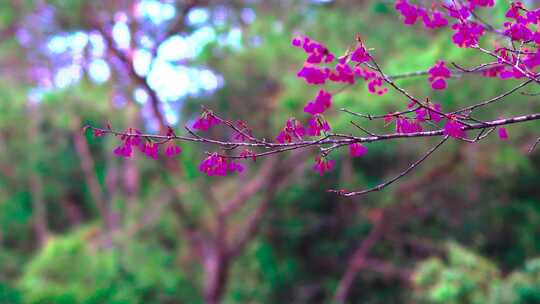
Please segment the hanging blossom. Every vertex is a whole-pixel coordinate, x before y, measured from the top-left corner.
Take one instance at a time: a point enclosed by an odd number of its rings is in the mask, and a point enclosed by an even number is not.
[[[507,131],[505,127],[499,127],[498,130],[498,135],[501,140],[507,140],[509,137],[507,133]]]
[[[479,38],[484,34],[484,27],[476,22],[470,21],[465,22],[460,22],[453,25],[452,28],[455,32],[452,38],[453,41],[458,47],[467,48],[478,45]]]
[[[179,145],[172,144],[168,146],[167,147],[165,150],[165,155],[168,157],[172,157],[170,158],[177,156],[175,155],[179,155],[182,151],[181,147],[177,146]]]
[[[347,62],[347,57],[345,56],[340,58],[337,65],[336,66],[335,70],[332,70],[329,75],[329,79],[334,82],[343,83],[354,84],[355,82],[355,76],[353,70],[349,65]]]
[[[444,61],[440,60],[434,66],[430,68],[428,72],[429,74],[428,80],[430,81],[431,85],[434,90],[442,90],[446,88],[446,79],[449,79],[451,76],[451,72],[446,66]]]
[[[368,87],[368,91],[373,94],[382,95],[389,91],[387,87],[383,87],[384,81],[380,75],[374,71],[369,70],[368,68],[362,67],[357,66],[354,71],[356,76],[362,78],[367,81]]]
[[[311,65],[304,65],[301,70],[297,73],[297,77],[302,78],[307,82],[305,83],[316,85],[320,84],[324,84],[328,78],[330,74],[330,69],[328,68],[321,68]]]
[[[192,127],[199,130],[204,131],[208,131],[210,127],[221,124],[221,120],[214,115],[212,111],[206,110],[204,110],[200,117],[196,120]]]
[[[311,117],[308,122],[307,135],[312,136],[320,136],[322,131],[323,132],[328,132],[331,130],[329,125],[327,121],[320,115],[316,115],[316,116]]]
[[[282,143],[282,144],[286,142],[290,143],[292,142],[294,138],[301,139],[305,136],[305,129],[299,121],[294,118],[289,118],[286,123],[285,127],[280,132],[276,138],[277,143]]]
[[[221,156],[216,153],[209,156],[204,160],[203,160],[199,166],[199,170],[204,173],[205,173],[209,176],[226,176],[230,172],[242,172],[244,168],[241,164],[227,159]]]
[[[133,147],[137,147],[141,145],[141,139],[140,135],[143,133],[137,130],[129,129],[126,133],[135,133],[135,135],[121,135],[122,144],[114,149],[113,152],[116,156],[127,158],[130,158],[133,154]],[[102,136],[103,132],[99,132],[94,132],[94,136]]]
[[[486,7],[493,7],[494,5],[494,0],[468,0],[469,2],[469,7],[472,11],[473,10],[477,7],[475,6]]]
[[[443,15],[440,11],[434,10],[433,11],[431,16],[425,11],[423,11],[423,22],[425,27],[431,29],[435,29],[444,27],[448,25],[448,21]]]
[[[429,121],[439,122],[442,120],[441,111],[441,105],[437,103],[428,103],[427,108],[428,106],[428,109],[421,107],[415,110],[415,118],[418,122],[422,122]],[[415,107],[414,106],[414,104],[409,106],[409,108]]]
[[[465,137],[464,125],[458,121],[456,115],[451,115],[453,116],[450,116],[446,123],[444,127],[443,134],[449,136],[456,138],[461,138]]]
[[[316,157],[315,164],[313,169],[319,173],[322,176],[324,173],[332,171],[335,167],[335,161],[333,160],[329,160],[324,156],[319,155],[317,156]]]
[[[405,25],[414,25],[419,17],[422,15],[422,9],[415,5],[411,4],[410,4],[408,0],[398,0],[395,5],[395,9],[399,11],[405,20],[403,21]]]
[[[368,150],[369,149],[360,143],[354,143],[349,145],[349,152],[352,157],[360,157],[366,154],[367,154]]]
[[[331,107],[332,103],[332,97],[331,93],[321,89],[315,99],[309,102],[308,103],[304,108],[304,112],[314,115],[321,114]]]

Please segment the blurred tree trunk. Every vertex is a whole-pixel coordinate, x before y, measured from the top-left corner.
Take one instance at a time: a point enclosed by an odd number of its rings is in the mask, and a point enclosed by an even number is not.
[[[38,165],[39,161],[35,153],[30,153],[30,160],[32,173],[30,175],[30,188],[32,196],[32,203],[33,213],[32,218],[34,230],[38,244],[41,248],[46,242],[48,237],[48,230],[47,213],[43,193],[43,183]],[[41,116],[37,104],[31,101],[28,104],[29,108],[28,113],[30,119],[29,130],[29,139],[37,147],[41,146],[39,126],[41,122]]]

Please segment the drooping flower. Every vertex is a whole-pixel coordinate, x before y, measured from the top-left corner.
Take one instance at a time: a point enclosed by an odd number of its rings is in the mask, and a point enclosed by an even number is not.
[[[368,152],[368,148],[363,145],[360,143],[354,143],[349,145],[349,152],[352,157],[360,157],[364,155]]]
[[[300,122],[293,118],[289,118],[286,123],[285,127],[281,130],[276,139],[277,142],[282,144],[286,142],[290,143],[292,142],[294,138],[301,139],[304,135],[305,137],[305,129]]]
[[[507,140],[509,138],[507,132],[506,128],[503,126],[498,128],[498,135],[501,140]]]
[[[447,121],[444,127],[443,134],[449,136],[456,138],[461,138],[465,137],[465,131],[463,130],[464,126],[461,122],[459,122],[455,116],[450,116],[450,117]]]
[[[410,4],[407,0],[397,0],[395,5],[395,9],[399,11],[404,18],[404,24],[407,25],[414,25],[421,14],[421,9],[415,5]]]
[[[331,71],[329,75],[329,79],[332,81],[337,82],[341,82],[345,83],[354,84],[355,82],[355,76],[352,68],[345,62],[341,63],[341,62],[336,65],[336,66],[335,70]]]
[[[221,120],[216,117],[211,111],[207,110],[205,110],[201,115],[195,122],[192,127],[199,130],[204,131],[208,131],[210,127],[221,124]]]
[[[448,25],[448,21],[443,15],[440,11],[434,10],[431,17],[427,13],[427,12],[422,16],[424,25],[426,28],[433,29],[444,27]]]
[[[385,94],[388,90],[388,88],[383,87],[384,83],[383,78],[375,72],[363,67],[356,66],[354,70],[355,76],[363,78],[364,80],[368,82],[368,88],[369,92],[374,94],[381,95]]]
[[[494,6],[494,0],[468,0],[469,2],[469,6],[471,10],[474,10],[476,6],[485,7],[490,7]]]
[[[369,53],[367,51],[364,46],[360,44],[351,55],[350,59],[355,62],[360,63],[368,62],[370,59]]]
[[[326,172],[329,172],[333,170],[335,166],[335,161],[333,160],[329,160],[324,156],[318,155],[316,158],[316,162],[314,168],[314,170],[318,172],[321,176]]]
[[[147,156],[154,159],[157,159],[158,155],[159,146],[157,143],[149,142],[144,143],[146,144],[140,145],[140,149],[142,153],[143,153]]]
[[[466,22],[459,22],[453,25],[452,28],[455,32],[452,38],[453,42],[459,47],[463,47],[467,48],[478,45],[479,38],[484,34],[484,27],[476,22],[468,21]]]
[[[304,65],[302,69],[297,73],[297,77],[302,78],[309,84],[324,84],[329,76],[330,72],[331,71],[327,68],[320,68],[315,66],[309,65]]]
[[[229,161],[229,160],[221,156],[216,153],[209,156],[204,160],[203,160],[199,166],[199,170],[204,173],[205,173],[209,176],[226,176],[228,172],[242,172],[244,168],[241,164],[233,161]]]
[[[441,105],[437,103],[428,103],[428,106],[429,110],[423,107],[418,108],[415,112],[416,116],[415,119],[420,122],[423,122],[429,120],[436,122],[440,122],[442,118],[442,116],[438,113],[441,113]]]
[[[410,119],[406,117],[401,117],[401,116],[396,118],[396,133],[400,133],[405,134],[420,132],[423,130],[419,120],[414,119]]]
[[[322,118],[322,117],[318,115],[310,118],[308,122],[307,134],[310,136],[319,136],[321,135],[321,131],[326,132],[330,131],[330,127],[327,121]]]
[[[331,107],[332,101],[332,97],[331,93],[321,89],[318,94],[313,101],[310,101],[304,108],[304,112],[314,115],[321,114],[329,108]]]
[[[431,68],[428,70],[429,75],[428,79],[431,83],[432,88],[435,90],[441,90],[446,88],[446,79],[450,78],[451,76],[451,71],[446,67],[445,62],[441,60],[442,61],[439,61]]]

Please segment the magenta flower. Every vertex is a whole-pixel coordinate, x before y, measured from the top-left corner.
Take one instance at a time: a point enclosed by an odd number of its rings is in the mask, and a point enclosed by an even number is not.
[[[352,68],[346,63],[337,63],[335,71],[330,72],[329,79],[332,81],[337,82],[341,82],[345,83],[354,84],[355,80],[355,76]]]
[[[318,172],[321,176],[326,172],[329,172],[333,170],[335,166],[335,161],[333,160],[327,160],[326,157],[318,155],[316,158],[316,162],[314,168],[314,170]]]
[[[430,103],[428,104],[429,110],[425,108],[418,108],[415,112],[416,116],[415,119],[419,122],[424,122],[428,120],[431,120],[435,122],[439,122],[442,120],[442,116],[438,113],[441,113],[441,105],[436,103]]]
[[[140,146],[140,151],[146,155],[148,157],[155,159],[157,159],[158,155],[158,152],[159,148],[157,143],[148,142]]]
[[[349,145],[349,152],[352,157],[360,157],[368,153],[368,148],[363,145],[359,143],[354,143]]]
[[[477,45],[480,37],[484,34],[484,27],[478,23],[470,21],[471,22],[460,22],[453,25],[452,28],[456,31],[452,37],[453,42],[459,47],[463,47],[468,48]]]
[[[329,108],[331,107],[332,101],[332,97],[331,93],[321,89],[315,99],[315,100],[309,102],[304,108],[304,112],[314,115],[321,114]]]
[[[423,130],[421,124],[420,126],[420,121],[419,121],[415,119],[411,119],[404,117],[398,117],[396,120],[396,133],[401,133],[406,134],[420,132]]]
[[[504,23],[505,29],[504,34],[511,38],[512,40],[519,41],[528,41],[533,39],[533,32],[525,25],[521,23],[514,23],[506,22]]]
[[[205,173],[209,176],[226,176],[228,172],[242,172],[244,168],[241,164],[231,161],[230,161],[223,157],[218,155],[217,153],[214,153],[201,162],[199,166],[199,170],[204,173]]]
[[[485,7],[490,7],[494,6],[494,0],[468,0],[470,9],[474,9],[476,6]]]
[[[428,73],[430,75],[428,79],[431,83],[432,88],[435,90],[441,90],[446,88],[446,79],[450,78],[451,76],[451,71],[445,66],[445,62],[443,61],[438,61],[433,67],[429,69]]]
[[[302,78],[304,78],[307,83],[310,84],[324,84],[329,76],[329,69],[327,68],[319,68],[314,66],[308,65],[304,65],[304,67],[297,73],[297,77]]]
[[[117,156],[121,157],[128,158],[132,156],[132,149],[131,145],[125,143],[120,146],[116,147],[113,151],[113,153]]]
[[[308,122],[307,134],[310,136],[319,136],[321,135],[321,131],[325,132],[329,132],[330,131],[330,127],[327,121],[325,120],[321,117],[317,115],[318,116],[311,117]]]
[[[210,127],[221,124],[221,120],[216,117],[211,111],[205,110],[201,115],[195,122],[192,127],[199,130],[204,131],[208,131]]]
[[[361,63],[368,62],[370,59],[369,53],[367,51],[362,45],[359,45],[356,49],[351,55],[351,61],[358,62],[356,63]]]
[[[416,23],[417,19],[421,14],[422,10],[416,6],[409,3],[408,0],[397,0],[395,5],[395,9],[399,11],[404,18],[404,24],[407,25],[413,25]]]
[[[461,138],[465,137],[465,131],[462,129],[464,128],[463,124],[459,122],[455,116],[451,116],[447,121],[444,127],[443,134],[449,136],[456,138]]]
[[[501,140],[507,140],[509,138],[505,127],[499,127],[498,130],[498,135]]]
[[[424,25],[428,28],[433,29],[444,27],[448,25],[448,20],[444,17],[442,13],[436,10],[434,10],[431,17],[426,13],[423,16],[423,21]]]
[[[301,139],[305,136],[305,129],[300,122],[293,118],[289,118],[286,123],[285,127],[280,132],[276,138],[277,142],[282,144],[286,142],[290,143],[292,142],[294,138]]]

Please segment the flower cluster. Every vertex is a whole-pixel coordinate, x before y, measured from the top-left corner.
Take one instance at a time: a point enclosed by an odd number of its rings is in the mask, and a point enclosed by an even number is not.
[[[357,78],[364,78],[368,83],[369,91],[380,95],[384,94],[387,90],[377,88],[383,85],[382,79],[378,76],[376,72],[366,73],[359,73],[357,70],[361,65],[370,61],[371,59],[370,55],[363,43],[359,40],[355,48],[338,58],[337,63],[333,67],[327,65],[334,62],[335,56],[330,52],[326,46],[319,42],[315,41],[308,37],[299,38],[297,37],[292,40],[292,45],[298,48],[302,48],[308,56],[302,67],[297,73],[297,77],[304,79],[306,83],[314,85],[321,85],[329,81],[337,83],[354,84]]]
[[[244,168],[241,164],[230,160],[224,157],[217,154],[218,153],[213,153],[204,160],[203,160],[199,166],[199,170],[204,173],[205,173],[209,176],[226,176],[230,172],[242,172]]]
[[[451,71],[446,67],[445,62],[441,60],[437,62],[434,66],[430,68],[428,72],[429,74],[428,80],[430,81],[431,85],[434,90],[442,90],[446,88],[446,79],[450,78],[451,76]]]
[[[159,146],[166,143],[165,155],[168,157],[173,157],[181,153],[183,149],[169,141],[165,142],[154,142],[150,140],[144,141],[142,139],[142,133],[138,130],[129,129],[126,133],[127,135],[121,135],[122,144],[114,149],[113,152],[116,156],[127,158],[133,157],[133,151],[137,149],[143,154],[152,159],[157,159],[159,152]],[[94,136],[98,137],[105,134],[105,130],[94,129]],[[170,127],[166,136],[174,137],[174,133]]]
[[[282,144],[286,142],[291,143],[295,138],[297,139],[301,139],[305,136],[306,132],[305,129],[299,121],[294,118],[289,118],[286,123],[285,127],[281,130],[276,139],[277,142]]]
[[[221,124],[221,120],[215,116],[212,112],[208,110],[204,110],[200,117],[196,120],[192,127],[201,131],[208,131],[210,127]]]

